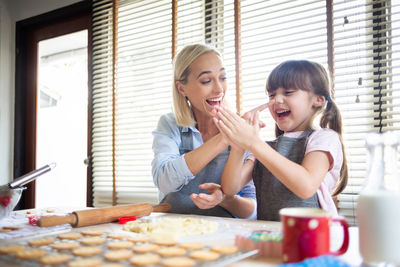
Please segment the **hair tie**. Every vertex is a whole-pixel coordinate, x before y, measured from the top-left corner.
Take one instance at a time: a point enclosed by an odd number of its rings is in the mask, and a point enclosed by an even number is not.
[[[332,98],[328,95],[327,97],[326,95],[326,101],[328,101],[328,103],[331,99]]]

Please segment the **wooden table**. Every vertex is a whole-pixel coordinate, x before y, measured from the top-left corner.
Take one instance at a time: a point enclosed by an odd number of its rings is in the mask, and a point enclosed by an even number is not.
[[[215,217],[206,216],[190,215],[196,218],[201,218],[218,222],[219,224],[219,230],[212,234],[208,234],[203,237],[180,237],[177,241],[183,241],[179,239],[186,238],[185,241],[200,241],[206,245],[227,244],[234,244],[236,234],[250,233],[255,230],[261,230],[280,231],[281,227],[281,223],[279,222],[263,221]],[[361,266],[362,260],[359,252],[358,239],[358,228],[354,227],[350,227],[350,243],[348,251],[343,255],[338,257],[353,266]],[[230,264],[231,267],[260,266],[273,266],[282,263],[280,258],[272,258],[252,257]],[[116,223],[106,223],[97,225],[79,228],[72,228],[78,230],[91,229],[95,229],[110,233],[111,232],[121,232],[123,225]],[[331,239],[332,249],[336,249],[340,246],[341,242],[340,236],[342,231],[339,226],[332,228],[332,232]],[[154,212],[149,216],[142,219],[154,219],[181,216],[187,216],[189,215],[184,215],[165,213],[160,213]],[[0,266],[13,267],[17,265],[1,262],[0,260]],[[67,229],[64,231],[71,231]]]

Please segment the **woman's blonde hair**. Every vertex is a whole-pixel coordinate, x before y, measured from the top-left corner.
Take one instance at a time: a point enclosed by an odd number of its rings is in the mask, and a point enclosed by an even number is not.
[[[175,57],[173,63],[174,72],[172,90],[173,88],[173,100],[174,112],[176,120],[178,125],[186,127],[195,125],[196,123],[190,104],[186,97],[179,93],[176,84],[177,80],[178,81],[185,85],[188,81],[188,77],[190,72],[190,66],[193,61],[203,54],[213,52],[222,58],[221,54],[214,48],[210,46],[202,44],[194,44],[184,47]]]

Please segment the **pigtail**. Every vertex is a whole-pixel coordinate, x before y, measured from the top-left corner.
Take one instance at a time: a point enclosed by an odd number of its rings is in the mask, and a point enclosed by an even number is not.
[[[340,176],[337,184],[332,195],[334,198],[338,195],[343,191],[347,184],[348,180],[348,170],[347,165],[346,154],[344,148],[342,134],[342,120],[340,112],[336,104],[330,96],[327,96],[327,105],[323,113],[321,118],[320,123],[321,128],[329,128],[337,132],[339,136],[341,142],[343,154],[343,164],[340,172]]]

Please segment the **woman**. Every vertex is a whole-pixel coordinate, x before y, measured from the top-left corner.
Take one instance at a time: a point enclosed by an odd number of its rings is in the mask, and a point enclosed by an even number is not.
[[[212,118],[216,116],[216,107],[223,105],[227,86],[225,69],[218,51],[205,45],[197,44],[185,47],[174,59],[174,75],[173,92],[174,112],[161,116],[157,128],[154,132],[153,149],[155,156],[152,162],[152,171],[154,183],[159,189],[159,198],[161,202],[171,204],[171,212],[179,213],[229,217],[256,218],[255,188],[253,183],[247,184],[237,195],[229,196],[224,195],[220,187],[220,178],[229,155],[228,143],[219,132]]]

